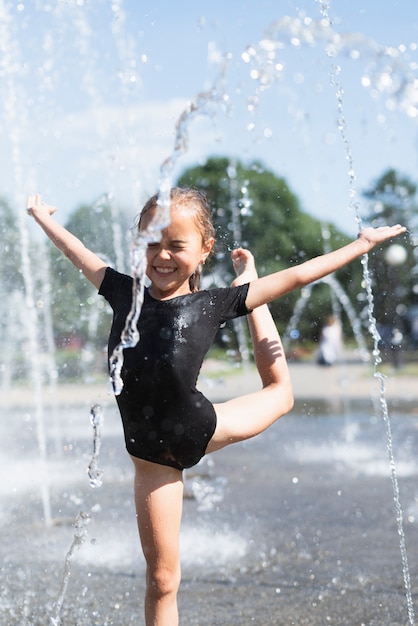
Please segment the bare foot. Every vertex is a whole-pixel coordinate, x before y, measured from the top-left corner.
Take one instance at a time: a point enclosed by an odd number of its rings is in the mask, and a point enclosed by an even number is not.
[[[232,286],[238,286],[252,281],[258,278],[257,270],[256,270],[254,258],[251,252],[243,248],[239,248],[231,252],[231,257],[235,271],[237,276],[232,283]]]

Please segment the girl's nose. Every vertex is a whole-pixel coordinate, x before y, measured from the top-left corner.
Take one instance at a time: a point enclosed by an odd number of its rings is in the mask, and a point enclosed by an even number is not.
[[[159,257],[166,260],[171,258],[171,256],[169,250],[168,250],[162,246],[159,251]]]

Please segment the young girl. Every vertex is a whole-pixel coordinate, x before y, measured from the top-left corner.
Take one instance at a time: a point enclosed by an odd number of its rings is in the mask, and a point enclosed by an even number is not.
[[[170,225],[163,230],[161,240],[148,244],[146,273],[150,281],[138,323],[140,341],[136,347],[125,350],[122,372],[123,388],[117,399],[124,427],[126,446],[135,467],[135,499],[140,539],[147,566],[145,616],[146,626],[174,626],[178,625],[177,594],[180,582],[179,542],[183,492],[182,470],[195,464],[206,454],[259,434],[292,408],[293,398],[290,379],[283,348],[266,304],[287,293],[323,277],[368,252],[377,244],[406,231],[400,226],[363,229],[355,241],[337,250],[288,269],[258,279],[251,254],[243,249],[233,250],[231,257],[238,276],[231,288],[198,291],[201,269],[214,246],[214,231],[205,197],[198,191],[187,189],[173,189],[171,193]],[[262,381],[262,390],[213,406],[196,388],[197,377],[204,357],[223,321],[248,314],[257,367]],[[109,342],[109,355],[119,342],[132,299],[132,278],[117,273],[52,218],[55,208],[41,203],[40,196],[29,196],[27,209],[51,240],[92,283],[109,302],[114,312]],[[158,199],[156,195],[147,202],[140,216],[139,229],[147,229],[155,214]]]

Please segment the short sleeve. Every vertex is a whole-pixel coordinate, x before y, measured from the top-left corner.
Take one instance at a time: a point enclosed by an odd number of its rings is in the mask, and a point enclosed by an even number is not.
[[[120,273],[110,267],[106,267],[105,275],[99,289],[98,293],[108,301],[113,310],[115,309],[115,305],[125,298],[127,293],[132,295],[132,278],[126,275]]]
[[[217,308],[218,307],[220,321],[222,323],[228,320],[247,315],[252,312],[250,311],[245,304],[249,287],[249,283],[235,287],[216,289]]]

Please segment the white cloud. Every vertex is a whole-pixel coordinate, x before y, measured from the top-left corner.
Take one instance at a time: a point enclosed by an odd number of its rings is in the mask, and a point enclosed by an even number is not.
[[[99,109],[86,109],[70,115],[49,117],[47,127],[42,120],[34,120],[23,136],[22,143],[25,147],[23,169],[35,173],[24,176],[25,180],[32,180],[37,189],[23,189],[23,194],[38,190],[66,213],[82,201],[88,202],[105,192],[111,192],[121,204],[135,203],[156,190],[160,166],[173,151],[176,123],[188,103],[185,99],[175,98],[165,102],[149,101],[133,106],[106,106]],[[214,138],[213,127],[210,121],[198,118],[191,123],[189,131],[191,136],[190,147],[185,158],[180,161],[179,167],[200,158]],[[4,159],[3,170],[9,170],[9,175],[4,177],[0,194],[14,198],[12,163],[4,151],[0,159]]]

